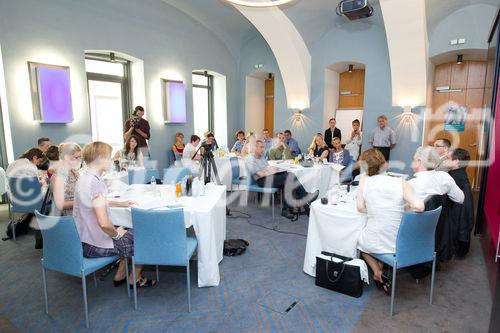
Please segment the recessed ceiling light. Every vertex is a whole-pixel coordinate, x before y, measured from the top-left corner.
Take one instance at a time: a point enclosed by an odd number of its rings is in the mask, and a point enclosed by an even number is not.
[[[250,7],[270,7],[283,5],[297,0],[280,0],[268,1],[248,0],[225,0],[233,4]]]

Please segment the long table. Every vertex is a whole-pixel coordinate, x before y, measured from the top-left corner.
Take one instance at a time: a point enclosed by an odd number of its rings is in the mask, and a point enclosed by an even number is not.
[[[226,235],[226,186],[212,186],[207,189],[205,195],[197,197],[182,197],[175,200],[171,194],[172,186],[168,185],[157,185],[156,191],[152,191],[150,185],[132,185],[129,189],[120,193],[112,193],[109,198],[116,201],[134,200],[138,202],[138,208],[151,209],[164,209],[183,207],[186,229],[193,225],[198,243],[197,255],[198,273],[198,287],[218,286],[220,282],[219,264],[223,257],[223,245]],[[111,220],[114,225],[129,228],[133,227],[130,208],[111,207]]]
[[[303,271],[309,275],[315,276],[316,262],[316,256],[320,255],[322,251],[332,252],[343,256],[357,258],[357,242],[360,234],[366,223],[366,215],[358,212],[356,206],[356,189],[348,193],[342,188],[340,197],[336,205],[332,205],[333,201],[329,197],[329,203],[324,205],[318,200],[312,203],[310,213],[308,228],[307,239]]]

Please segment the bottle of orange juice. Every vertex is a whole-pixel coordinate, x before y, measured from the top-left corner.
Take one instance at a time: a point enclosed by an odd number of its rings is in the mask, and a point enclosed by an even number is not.
[[[298,165],[299,161],[299,157],[297,155],[294,159],[294,164],[297,165]]]
[[[177,183],[176,186],[176,197],[181,197],[182,193],[182,188],[181,183]]]

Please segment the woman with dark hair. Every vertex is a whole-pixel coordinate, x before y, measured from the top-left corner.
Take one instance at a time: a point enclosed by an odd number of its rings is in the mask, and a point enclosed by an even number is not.
[[[344,149],[341,144],[341,139],[335,136],[332,140],[332,144],[333,148],[329,155],[328,161],[333,163],[340,164],[346,167],[350,164],[351,160],[351,158],[348,150]]]
[[[144,166],[144,160],[143,155],[140,149],[138,139],[134,136],[130,136],[126,141],[124,148],[116,152],[113,159],[115,160],[119,160],[122,168],[126,169],[127,167],[132,165],[142,167]]]
[[[59,161],[59,147],[54,145],[52,145],[46,150],[45,155],[49,163],[47,173],[48,178],[50,179],[51,177],[55,172],[57,168],[57,165]]]
[[[374,273],[373,278],[377,285],[383,286],[385,292],[389,293],[391,289],[391,280],[388,272],[383,272],[383,263],[368,254],[372,253],[381,254],[395,252],[396,238],[406,203],[411,210],[420,212],[424,210],[424,202],[414,192],[410,185],[401,178],[388,176],[386,172],[387,163],[382,153],[376,147],[363,152],[360,157],[360,164],[365,173],[360,180],[357,196],[357,208],[359,212],[367,214],[367,222],[358,239],[358,245],[363,257]]]

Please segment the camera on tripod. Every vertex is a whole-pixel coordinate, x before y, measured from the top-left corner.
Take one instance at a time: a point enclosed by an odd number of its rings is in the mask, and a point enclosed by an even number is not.
[[[140,118],[135,117],[131,119],[131,126],[135,129],[139,129],[140,127]]]

